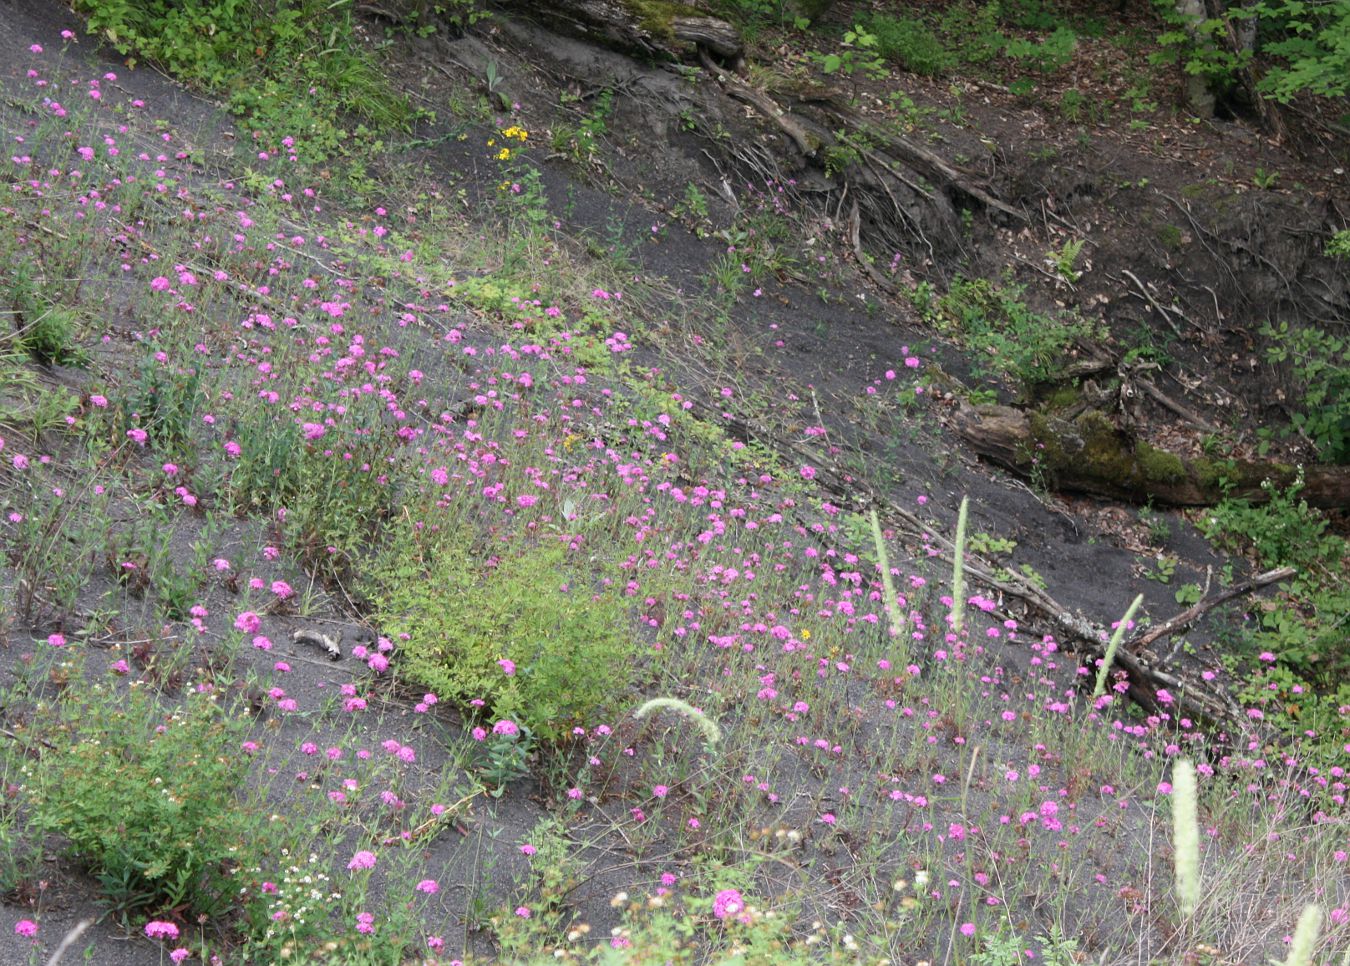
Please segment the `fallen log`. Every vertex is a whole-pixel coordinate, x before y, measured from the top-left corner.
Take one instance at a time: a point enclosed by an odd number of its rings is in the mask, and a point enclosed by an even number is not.
[[[563,32],[601,43],[612,48],[666,60],[682,60],[700,50],[709,52],[727,62],[736,62],[743,54],[743,43],[737,27],[694,6],[665,0],[513,0],[506,5]]]
[[[1050,414],[995,405],[963,406],[957,415],[956,430],[977,454],[1025,477],[1040,476],[1054,488],[1136,503],[1152,502],[1172,506],[1210,506],[1228,497],[1267,503],[1273,489],[1284,489],[1303,477],[1299,498],[1318,508],[1350,507],[1350,467],[1312,465],[1303,467],[1275,461],[1226,460],[1184,456],[1155,447],[1124,432],[1099,410],[1088,410],[1070,421]]]

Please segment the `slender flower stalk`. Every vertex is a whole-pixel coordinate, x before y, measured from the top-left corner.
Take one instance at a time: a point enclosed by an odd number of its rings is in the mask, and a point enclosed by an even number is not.
[[[1183,916],[1189,918],[1194,914],[1200,899],[1199,850],[1199,828],[1197,814],[1197,793],[1195,768],[1189,760],[1179,758],[1173,766],[1171,795],[1173,827],[1173,840],[1177,896]]]
[[[1143,595],[1139,594],[1134,600],[1119,623],[1109,642],[1108,646],[1097,676],[1091,700],[1094,704],[1105,692],[1106,684],[1116,651],[1135,613],[1142,603]]]
[[[885,607],[890,627],[890,636],[898,641],[902,640],[905,623],[899,607],[898,596],[892,579],[887,551],[876,511],[872,509],[870,513],[871,526],[877,560],[881,573]],[[908,662],[907,654],[902,645],[901,663]]]
[[[693,720],[702,731],[709,746],[715,745],[721,738],[721,731],[717,724],[702,711],[679,699],[664,697],[651,699],[642,705],[635,713],[636,718],[641,719],[654,710],[665,709],[676,711]]]

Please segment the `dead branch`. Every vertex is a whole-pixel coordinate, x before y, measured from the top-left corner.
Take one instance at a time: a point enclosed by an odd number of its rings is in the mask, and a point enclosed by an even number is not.
[[[1195,621],[1218,605],[1269,585],[1295,576],[1297,572],[1293,567],[1284,567],[1262,573],[1232,586],[1210,597],[1204,598],[1179,614],[1161,624],[1149,628],[1125,641],[1123,646],[1128,651],[1136,655],[1155,642],[1190,627]]]
[[[292,635],[292,640],[296,643],[307,643],[320,648],[325,651],[330,661],[341,660],[342,652],[337,640],[330,636],[314,630],[297,630]]]
[[[1150,380],[1140,377],[1135,380],[1136,384],[1153,399],[1195,427],[1209,433],[1218,434],[1221,430],[1187,407],[1169,397]]]

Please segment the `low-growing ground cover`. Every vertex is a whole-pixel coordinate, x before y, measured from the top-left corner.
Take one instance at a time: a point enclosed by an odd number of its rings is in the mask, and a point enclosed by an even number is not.
[[[1030,634],[979,588],[957,594],[937,544],[881,521],[886,565],[868,526],[816,486],[820,467],[738,439],[660,371],[659,341],[640,332],[641,283],[598,284],[584,253],[553,227],[527,156],[528,117],[465,135],[495,184],[473,222],[421,171],[394,165],[369,197],[349,198],[300,161],[299,135],[229,147],[122,89],[119,75],[35,44],[8,90],[2,117],[12,143],[0,245],[21,331],[60,314],[35,345],[8,337],[0,494],[6,685],[0,852],[14,960],[48,956],[73,920],[81,881],[144,943],[118,952],[101,933],[92,960],[398,963],[464,960],[1041,962],[1230,962],[1282,957],[1305,904],[1324,910],[1315,956],[1330,962],[1348,945],[1344,768],[1271,743],[1259,729],[1221,739],[1180,715],[1133,713],[1121,681],[1095,702],[1084,684],[1096,677],[1048,636]],[[929,386],[920,354],[877,361],[864,401],[878,433],[894,430]],[[1199,896],[1174,886],[1173,770],[1184,757],[1199,771]],[[329,634],[342,660],[292,635]],[[731,411],[744,387],[725,385],[716,396]]]

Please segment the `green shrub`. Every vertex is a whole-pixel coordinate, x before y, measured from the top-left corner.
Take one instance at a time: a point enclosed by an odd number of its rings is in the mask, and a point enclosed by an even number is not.
[[[1328,535],[1326,518],[1298,497],[1304,485],[1301,478],[1282,491],[1267,481],[1263,486],[1271,496],[1267,503],[1255,505],[1246,500],[1225,499],[1201,519],[1200,527],[1206,535],[1236,550],[1251,549],[1263,567],[1292,566],[1304,571],[1321,570],[1330,561],[1338,558],[1339,539]]]
[[[927,76],[939,76],[956,67],[957,59],[946,47],[935,31],[923,21],[915,18],[898,18],[882,13],[875,13],[867,22],[867,28],[876,38],[876,50],[890,62],[909,72]]]
[[[615,698],[626,699],[636,672],[637,644],[620,601],[609,591],[593,595],[587,576],[570,562],[564,545],[554,542],[523,545],[494,545],[495,563],[459,534],[434,539],[405,536],[394,541],[375,564],[367,591],[375,605],[375,620],[387,635],[399,638],[404,673],[443,697],[463,703],[482,698],[496,718],[512,718],[544,740],[557,740]],[[498,661],[514,662],[514,673],[508,676]]]
[[[238,797],[248,766],[238,751],[244,724],[219,708],[214,694],[192,692],[181,707],[168,713],[144,687],[120,693],[94,685],[77,694],[67,692],[57,706],[39,714],[38,724],[52,746],[27,773],[33,831],[62,836],[67,853],[90,868],[111,904],[124,916],[176,909],[192,915],[216,916],[231,908],[238,885],[232,872],[248,859],[256,837],[253,814],[239,805]]]
[[[391,90],[355,36],[349,3],[320,0],[147,0],[77,0],[75,8],[87,16],[89,30],[106,38],[120,53],[143,56],[183,79],[229,97],[230,108],[276,138],[296,137],[296,150],[305,160],[318,161],[346,150],[349,133],[336,121],[340,113],[350,114],[379,131],[407,126],[414,113],[408,101]],[[306,91],[308,96],[296,98],[296,91]]]
[[[1241,72],[1250,68],[1256,60],[1265,68],[1256,88],[1264,95],[1284,104],[1303,92],[1333,100],[1350,92],[1350,0],[1308,3],[1303,0],[1265,0],[1249,5],[1234,5],[1220,16],[1192,22],[1177,12],[1171,0],[1154,0],[1155,7],[1167,29],[1158,37],[1162,51],[1152,57],[1155,63],[1180,61],[1187,73],[1205,77],[1215,89],[1231,89]],[[1227,38],[1239,20],[1256,20],[1258,52],[1234,51]]]
[[[1077,37],[1074,31],[1066,27],[1060,26],[1042,40],[1036,41],[1021,39],[1010,39],[1005,46],[1004,51],[1006,55],[1042,73],[1052,73],[1061,69],[1070,62],[1077,45]]]

